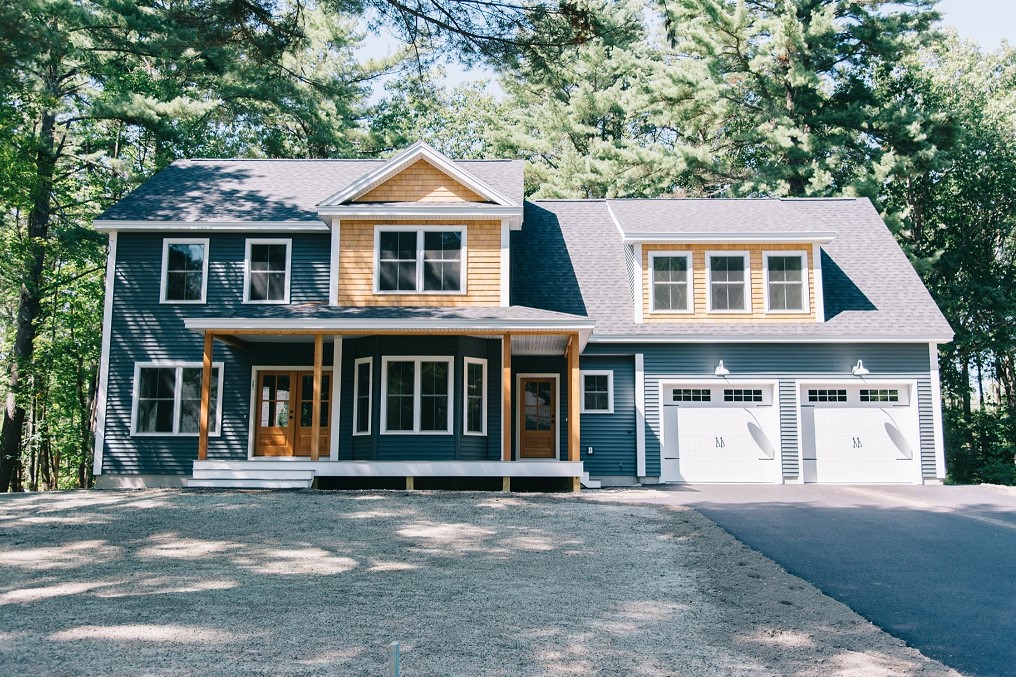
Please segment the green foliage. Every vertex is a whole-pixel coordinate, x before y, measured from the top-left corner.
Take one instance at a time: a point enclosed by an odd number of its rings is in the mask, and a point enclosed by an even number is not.
[[[950,478],[957,483],[983,483],[1009,485],[1016,485],[1016,427],[1012,417],[1005,412],[986,410],[976,411],[968,414],[958,407],[947,407],[945,411],[947,462]]]

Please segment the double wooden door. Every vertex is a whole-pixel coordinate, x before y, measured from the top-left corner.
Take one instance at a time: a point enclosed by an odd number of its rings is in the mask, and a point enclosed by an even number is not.
[[[257,380],[257,399],[254,456],[293,457],[311,456],[313,401],[313,371],[260,371]],[[325,371],[322,375],[319,456],[327,458],[330,438],[330,414],[331,372]]]
[[[555,378],[521,378],[520,397],[521,416],[519,451],[520,458],[545,458],[552,459],[556,457],[556,418],[557,412]]]

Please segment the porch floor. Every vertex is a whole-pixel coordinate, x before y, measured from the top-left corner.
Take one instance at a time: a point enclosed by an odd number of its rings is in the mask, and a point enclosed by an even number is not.
[[[581,461],[527,460],[515,461],[345,461],[290,459],[252,459],[240,461],[206,460],[194,462],[192,478],[188,480],[188,487],[214,488],[310,488],[315,477],[371,478],[388,477],[407,477],[407,488],[412,488],[411,477],[506,477],[505,487],[509,486],[509,478],[579,478],[588,481]]]

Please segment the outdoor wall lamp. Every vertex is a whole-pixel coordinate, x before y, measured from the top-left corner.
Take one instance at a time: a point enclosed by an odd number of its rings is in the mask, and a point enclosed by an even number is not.
[[[725,377],[729,375],[730,371],[724,365],[723,360],[720,360],[714,371],[714,375],[718,377]]]
[[[868,369],[863,366],[862,360],[858,359],[857,364],[852,367],[851,372],[853,376],[865,376],[870,373]]]

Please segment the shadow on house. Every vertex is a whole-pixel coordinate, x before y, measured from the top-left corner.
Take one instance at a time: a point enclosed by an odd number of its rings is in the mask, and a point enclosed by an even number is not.
[[[876,307],[826,252],[821,250],[821,265],[823,285],[823,295],[825,314],[825,321],[829,321],[837,315],[846,311],[875,311]]]
[[[570,252],[563,236],[557,215],[531,202],[525,202],[523,230],[511,233],[511,305],[519,305],[577,315],[586,316],[587,311],[575,272]]]
[[[174,164],[164,168],[101,215],[98,219],[115,220],[240,220],[253,219],[271,221],[304,220],[317,217],[284,193],[289,192],[260,175],[253,163],[248,167],[215,163],[190,162]],[[174,200],[166,201],[165,195],[174,195]]]

